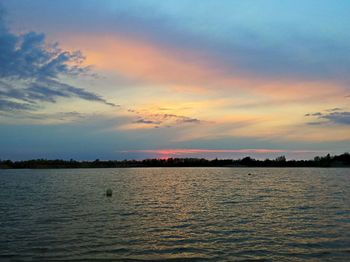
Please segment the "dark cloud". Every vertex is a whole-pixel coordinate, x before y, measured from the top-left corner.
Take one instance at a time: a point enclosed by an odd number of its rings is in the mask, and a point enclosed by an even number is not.
[[[332,113],[325,115],[321,116],[322,119],[324,119],[328,120],[333,123],[338,124],[346,125],[350,125],[350,112],[332,112]]]
[[[195,118],[184,117],[180,119],[179,118],[180,122],[187,123],[198,123],[202,122],[200,120]]]
[[[0,111],[9,111],[26,110],[32,110],[35,108],[31,105],[26,103],[21,103],[5,100],[0,98]]]
[[[310,113],[304,115],[306,116],[322,116],[322,113],[321,112],[317,112],[315,113]]]
[[[259,76],[276,78],[287,77],[311,80],[329,80],[350,83],[348,69],[350,65],[349,46],[349,39],[346,34],[347,16],[335,12],[331,3],[326,4],[329,8],[315,8],[309,3],[303,3],[303,11],[296,5],[279,6],[279,12],[272,16],[266,15],[270,12],[260,12],[269,7],[261,2],[251,6],[247,3],[229,4],[224,1],[201,1],[201,7],[199,12],[191,13],[190,20],[186,19],[188,8],[172,10],[173,1],[167,1],[163,6],[150,1],[117,1],[105,1],[93,0],[57,1],[53,4],[45,0],[28,1],[26,4],[19,0],[6,1],[6,5],[11,9],[16,11],[17,17],[24,17],[45,28],[55,27],[59,31],[63,31],[93,33],[98,32],[107,34],[116,33],[135,38],[143,38],[166,48],[171,48],[171,52],[180,52],[181,48],[190,50],[200,58],[199,63],[205,57],[214,59],[228,66],[220,69],[229,75],[250,72]],[[338,37],[331,37],[319,28],[325,28],[335,24],[334,32],[341,30]],[[258,20],[250,20],[250,15],[243,16],[239,13],[247,8],[250,14],[257,13]],[[311,19],[307,27],[300,21],[293,16],[297,13],[300,19]],[[208,12],[212,7],[212,2],[218,2],[214,5],[223,12]],[[199,29],[207,28],[196,33],[191,26],[195,26],[200,20]],[[187,1],[178,1],[178,7],[184,6]],[[338,25],[333,17],[345,22]],[[66,10],[75,10],[73,16]],[[188,62],[196,63],[192,56]],[[201,10],[207,10],[206,15],[201,14]],[[166,12],[166,5],[172,12]],[[257,23],[261,18],[264,23]],[[176,10],[183,10],[183,12],[173,12]]]
[[[201,121],[195,118],[193,118],[185,116],[178,115],[172,114],[165,114],[161,115],[156,115],[161,117],[165,120],[172,120],[176,121],[177,124],[188,123],[200,123]]]
[[[155,121],[143,119],[140,119],[136,121],[133,123],[146,124],[161,124],[161,122],[159,121]]]
[[[163,9],[167,4],[159,5],[145,1],[124,1],[114,5],[114,1],[108,1],[104,4],[97,0],[56,1],[54,5],[44,0],[29,1],[25,6],[22,1],[11,0],[6,4],[14,9],[18,9],[19,15],[28,16],[37,23],[47,21],[48,27],[53,24],[61,30],[82,31],[89,33],[100,32],[107,33],[116,32],[127,36],[151,40],[163,46],[172,48],[173,52],[183,49],[190,49],[200,57],[214,58],[227,65],[226,73],[230,75],[240,73],[236,70],[251,72],[261,77],[294,77],[313,80],[326,79],[349,82],[348,70],[350,63],[348,38],[344,38],[342,34],[338,37],[330,37],[318,28],[320,24],[328,22],[327,27],[334,22],[333,16],[338,17],[332,8],[316,9],[306,3],[301,11],[296,5],[291,8],[279,7],[280,15],[274,16],[259,15],[259,19],[270,25],[268,30],[259,30],[261,24],[248,20],[250,16],[240,16],[241,8],[250,8],[252,13],[261,14],[258,2],[254,7],[247,4],[231,5],[219,0],[215,6],[233,17],[237,17],[237,22],[227,19],[225,15],[215,15],[221,12],[210,12],[206,15],[198,16],[201,12],[191,14],[191,20],[183,19],[181,12],[176,14],[172,12],[168,13]],[[298,19],[292,19],[294,28],[290,28],[289,21],[296,11],[301,19],[312,19],[306,28]],[[200,28],[207,26],[207,33],[194,33],[191,22],[201,21]],[[212,1],[201,1],[201,9],[210,10]],[[334,33],[339,29],[346,33],[345,22],[340,27],[336,27]],[[339,20],[348,21],[346,17],[340,15]],[[67,10],[76,10],[72,17]],[[310,16],[310,12],[319,14],[314,17]],[[218,28],[214,31],[210,30],[214,25]],[[186,18],[187,9],[182,9]],[[319,17],[323,19],[319,21],[313,19]],[[186,2],[181,1],[179,8]],[[281,19],[282,12],[286,16]],[[168,3],[170,9],[173,3]],[[92,16],[94,19],[85,19]],[[324,10],[328,11],[322,16]],[[192,59],[191,63],[197,62]]]
[[[350,125],[350,112],[344,111],[338,111],[342,109],[340,108],[334,108],[326,110],[329,113],[320,113],[320,112],[309,114],[311,113],[304,115],[307,116],[312,116],[317,117],[318,120],[323,120],[321,121],[308,122],[307,124],[310,125],[332,124],[349,125]]]
[[[48,102],[52,103],[56,102],[59,97],[63,98],[75,97],[90,101],[100,102],[112,106],[116,106],[108,102],[99,95],[65,83],[60,79],[64,76],[69,77],[82,75],[88,73],[88,68],[82,65],[84,58],[80,52],[71,52],[60,49],[58,44],[47,44],[45,40],[45,35],[34,32],[17,35],[8,30],[4,22],[3,12],[0,11],[0,110],[5,111],[30,110],[38,109],[41,102]]]

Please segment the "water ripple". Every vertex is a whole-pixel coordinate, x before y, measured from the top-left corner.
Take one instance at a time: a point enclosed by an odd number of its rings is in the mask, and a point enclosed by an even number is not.
[[[41,170],[0,170],[0,261],[7,261],[176,261],[304,261],[309,260],[350,261],[350,172],[346,169],[284,169],[176,168],[150,168],[146,169]],[[104,194],[106,188],[113,188],[113,197],[107,198]]]

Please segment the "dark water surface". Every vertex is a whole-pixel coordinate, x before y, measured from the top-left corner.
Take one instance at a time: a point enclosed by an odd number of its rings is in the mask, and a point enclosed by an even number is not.
[[[0,261],[35,261],[66,260],[89,261],[93,260],[130,261],[138,260],[211,261],[239,261],[244,260],[279,261],[350,261],[350,169],[260,169],[200,168],[142,168],[136,169],[15,170],[0,170]],[[110,199],[104,195],[107,188],[113,188],[113,195]]]

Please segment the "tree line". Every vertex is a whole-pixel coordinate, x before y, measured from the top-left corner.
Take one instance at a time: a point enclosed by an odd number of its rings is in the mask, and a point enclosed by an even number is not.
[[[350,167],[350,153],[344,153],[344,154],[332,156],[329,154],[325,156],[318,156],[311,160],[287,160],[285,156],[281,156],[271,160],[272,159],[259,160],[249,157],[245,157],[241,159],[216,159],[210,160],[202,158],[179,158],[157,159],[133,160],[108,160],[106,161],[97,159],[93,161],[78,161],[73,159],[67,160],[55,160],[41,159],[18,161],[4,160],[0,160],[0,169],[30,169],[59,168],[119,168],[142,167]]]

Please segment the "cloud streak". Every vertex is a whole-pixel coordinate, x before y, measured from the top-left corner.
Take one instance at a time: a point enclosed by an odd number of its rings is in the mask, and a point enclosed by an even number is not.
[[[332,123],[344,125],[350,125],[350,112],[346,112],[347,111],[343,112],[333,112],[329,114],[320,116],[323,119],[325,119],[331,122]]]
[[[308,125],[316,125],[329,124],[346,125],[350,125],[350,112],[346,111],[341,111],[340,112],[341,108],[334,108],[326,110],[326,113],[317,112],[317,113],[306,114],[305,116],[310,117],[310,116],[317,117],[317,119],[322,120],[326,120],[324,121],[320,121],[308,122]]]
[[[163,127],[167,127],[167,128],[184,125],[187,124],[200,124],[204,122],[200,120],[199,119],[186,116],[179,115],[173,114],[149,114],[140,112],[133,110],[131,111],[139,116],[137,120],[132,123],[135,125],[129,125],[125,128],[140,128],[136,125],[141,125],[147,127],[145,128],[152,127],[156,128]]]

